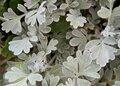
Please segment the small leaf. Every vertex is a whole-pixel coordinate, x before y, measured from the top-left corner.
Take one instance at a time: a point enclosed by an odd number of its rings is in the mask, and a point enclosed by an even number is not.
[[[62,84],[64,83],[59,84],[58,86],[91,86],[91,84],[88,80],[82,79],[78,79],[80,78],[74,79],[68,78],[68,79],[65,84],[65,85]]]
[[[120,81],[115,81],[115,85],[112,86],[120,86]]]
[[[76,29],[72,31],[73,37],[69,42],[70,45],[73,46],[78,46],[78,49],[83,50],[84,50],[84,48],[87,42],[87,38],[82,31],[82,29],[80,30]],[[85,31],[85,30],[84,29],[84,31]]]
[[[51,39],[47,47],[47,48],[46,52],[47,50],[46,54],[48,54],[52,52],[53,51],[57,50],[56,44],[57,45],[58,44],[58,40],[54,39]]]
[[[67,16],[66,21],[71,23],[69,24],[75,28],[75,29],[79,27],[83,27],[85,23],[87,23],[86,17],[80,15],[82,14],[78,11],[80,10],[76,10],[70,9],[69,13],[70,11],[70,13],[67,14]]]
[[[57,7],[55,4],[57,0],[47,0],[47,8],[49,12],[50,13],[51,13],[58,8]]]
[[[24,6],[25,6],[29,9],[33,8],[39,4],[37,3],[41,0],[22,0],[25,2]]]
[[[119,75],[120,71],[120,66],[116,67],[118,68],[114,68],[115,78],[115,80],[119,80],[120,82],[120,73]]]
[[[18,4],[17,9],[21,11],[22,12],[26,13],[27,11],[27,10],[22,4]]]
[[[28,38],[24,38],[20,40],[13,40],[9,42],[9,51],[10,49],[13,53],[14,51],[14,55],[18,55],[22,53],[23,50],[25,53],[29,53],[31,48],[33,47],[33,46],[29,40]]]
[[[111,15],[116,16],[120,16],[120,6],[119,6],[115,8],[114,7],[113,14]]]
[[[46,8],[43,6],[46,2],[45,0],[44,2],[42,2],[38,9],[34,10],[31,11],[26,14],[25,19],[26,23],[29,25],[34,26],[38,21],[39,25],[41,25],[46,22],[46,18],[45,13]]]
[[[108,0],[108,1],[111,7],[112,5],[113,7],[114,2],[116,1],[114,0]]]
[[[99,17],[104,18],[109,18],[111,14],[109,9],[107,9],[107,8],[102,6],[101,8],[97,13]]]
[[[105,80],[110,81],[112,80],[113,76],[113,70],[107,68],[105,71],[104,75],[105,79]]]
[[[36,83],[36,81],[41,81],[42,80],[42,76],[39,74],[30,74],[28,77],[28,79],[31,85],[35,85]]]
[[[42,82],[42,86],[57,86],[58,82],[59,82],[60,78],[59,76],[49,75],[51,74],[46,74],[46,76],[43,80]]]
[[[79,3],[79,8],[82,9],[86,9],[90,8],[91,4],[89,1],[90,0],[77,0]]]
[[[64,3],[62,3],[60,7],[61,10],[65,10],[68,6],[68,4]]]

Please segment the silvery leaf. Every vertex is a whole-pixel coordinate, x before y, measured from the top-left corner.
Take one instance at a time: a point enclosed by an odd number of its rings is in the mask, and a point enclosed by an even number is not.
[[[74,79],[68,78],[68,79],[65,83],[65,85],[63,84],[59,84],[58,86],[91,86],[91,83],[88,81],[84,79],[78,79],[80,78]]]
[[[96,60],[96,63],[100,65],[102,67],[106,65],[109,61],[110,60],[114,60],[115,58],[115,52],[117,52],[117,49],[109,45],[109,42],[107,45],[106,42],[98,40],[92,40],[88,42],[85,48],[86,51],[87,49],[90,58],[93,60]]]
[[[37,28],[34,26],[28,26],[28,32],[27,33],[29,37],[30,41],[37,42],[38,41],[37,32]]]
[[[63,2],[60,6],[61,11],[62,10],[65,10],[68,6],[68,4],[64,3]]]
[[[41,51],[36,54],[34,53],[30,56],[29,57],[28,61],[27,59],[28,68],[33,72],[40,72],[38,71],[42,72],[45,71],[46,67],[47,69],[46,56],[44,51]]]
[[[42,82],[42,86],[57,86],[58,83],[60,79],[60,77],[58,76],[51,75],[47,75],[43,80]]]
[[[54,20],[54,22],[58,22],[60,20],[60,16],[64,16],[65,14],[65,12],[61,10],[56,10],[52,13],[51,18],[52,23]]]
[[[8,8],[8,12],[4,12],[3,15],[6,19],[13,19],[17,17],[18,17],[14,11],[10,8]]]
[[[105,37],[110,37],[108,36],[113,37],[116,35],[115,28],[112,26],[106,26],[105,29],[100,33]]]
[[[113,14],[111,15],[116,16],[120,16],[120,6],[117,7],[113,9]]]
[[[12,67],[11,70],[6,72],[5,75],[5,79],[9,79],[7,80],[12,83],[9,84],[4,86],[28,86],[27,82],[28,80],[31,85],[35,85],[36,83],[36,81],[41,81],[42,80],[42,76],[41,75],[36,73],[32,73],[28,74],[26,73],[21,69],[16,67]]]
[[[102,6],[101,8],[97,13],[99,17],[104,18],[109,18],[111,14],[110,10],[107,8]]]
[[[114,3],[116,1],[114,0],[108,0],[108,1],[111,7]]]
[[[120,81],[115,81],[115,85],[112,86],[120,86]]]
[[[92,63],[90,59],[85,57],[84,58],[84,54],[83,56],[81,52],[79,49],[76,53],[76,58],[74,58],[71,56],[68,57],[66,62],[63,62],[63,69],[62,70],[64,74],[70,77],[75,77],[75,76],[78,77],[83,75],[86,76],[94,78],[99,78],[100,77],[98,73],[96,72],[100,70],[100,66],[99,66],[94,63]],[[70,73],[70,76],[69,75]]]
[[[36,5],[37,5],[37,3],[41,0],[24,0],[25,4],[24,5],[29,9],[30,9]]]
[[[77,0],[79,4],[79,8],[82,9],[86,9],[90,8],[91,4],[89,1],[90,0]]]
[[[58,44],[58,40],[52,39],[51,39],[47,47],[46,54],[52,53],[51,52],[51,51],[55,51],[57,49],[56,45]]]
[[[61,11],[62,10],[66,10],[64,9],[68,8],[71,9],[69,8],[74,8],[78,7],[79,3],[77,1],[67,0],[66,1],[66,3],[62,3],[60,6]]]
[[[30,48],[34,47],[33,46],[30,42],[28,38],[24,38],[20,40],[14,40],[10,42],[9,43],[9,51],[10,49],[13,53],[14,51],[14,55],[18,55],[22,53],[23,50],[25,53],[29,53],[30,52]]]
[[[120,38],[118,41],[118,46],[120,49]]]
[[[46,18],[45,13],[46,8],[43,6],[46,2],[45,0],[44,3],[43,1],[37,10],[33,10],[27,13],[25,17],[25,20],[27,24],[33,26],[38,22],[39,24],[40,25],[46,22]]]
[[[9,9],[8,7],[8,12],[4,12],[3,16],[8,19],[8,20],[2,23],[2,28],[1,29],[7,33],[11,31],[13,34],[16,34],[21,32],[22,30],[21,22],[20,21],[23,16],[17,16],[10,7]]]
[[[83,24],[87,22],[85,17],[78,15],[80,14],[78,10],[76,10],[70,9],[70,14],[67,14],[67,16],[66,21],[70,22],[70,26],[71,24],[74,28],[78,28],[79,26],[82,27],[85,25]]]
[[[57,7],[55,4],[57,0],[47,0],[47,8],[50,13],[51,13],[58,8]]]
[[[26,13],[27,11],[27,10],[22,4],[18,4],[18,5],[17,9],[21,11],[22,12]]]
[[[85,45],[87,42],[87,37],[83,34],[81,30],[74,30],[72,31],[73,37],[69,42],[70,45],[73,46],[78,46],[78,49],[83,50],[85,46]]]
[[[39,25],[39,28],[38,28],[40,32],[45,33],[49,33],[51,30],[51,28],[45,24]]]

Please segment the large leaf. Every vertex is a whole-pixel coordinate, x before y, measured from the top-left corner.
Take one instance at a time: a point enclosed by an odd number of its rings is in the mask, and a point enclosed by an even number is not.
[[[7,85],[4,86],[29,86],[27,82],[28,80],[31,85],[35,85],[36,83],[36,81],[41,81],[42,79],[42,75],[41,75],[37,73],[26,73],[25,70],[27,69],[25,66],[26,69],[22,68],[12,67],[11,70],[7,71],[5,74],[5,79],[9,79],[7,80],[11,83]]]
[[[82,54],[80,50],[79,49],[76,53],[76,58],[74,58],[71,56],[68,57],[66,62],[63,62],[63,67],[62,71],[64,75],[65,73],[65,76],[74,77],[85,76],[95,78],[99,78],[100,77],[98,73],[96,73],[100,70],[100,66],[99,66],[96,64],[92,62],[91,61],[91,60],[83,55]]]
[[[118,52],[116,51],[118,50],[110,45],[115,45],[115,44],[114,40],[111,40],[111,41],[107,38],[106,37],[103,41],[97,40],[92,40],[87,43],[85,49],[85,51],[89,51],[85,53],[87,54],[86,55],[92,59],[92,60],[96,60],[96,63],[100,65],[102,67],[104,67],[109,61],[110,60],[114,60],[115,58],[115,52]]]

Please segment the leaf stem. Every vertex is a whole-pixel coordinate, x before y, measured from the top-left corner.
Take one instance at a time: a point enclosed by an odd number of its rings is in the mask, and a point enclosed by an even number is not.
[[[110,26],[111,25],[112,15],[113,4],[115,2],[113,2],[111,3],[110,4],[110,13],[111,13],[109,18],[108,19],[108,24],[106,25]]]

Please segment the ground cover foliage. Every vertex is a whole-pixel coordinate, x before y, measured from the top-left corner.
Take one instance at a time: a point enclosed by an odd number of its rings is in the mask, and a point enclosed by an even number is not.
[[[120,26],[120,7],[119,0],[0,0],[0,60],[0,86],[120,86]]]

